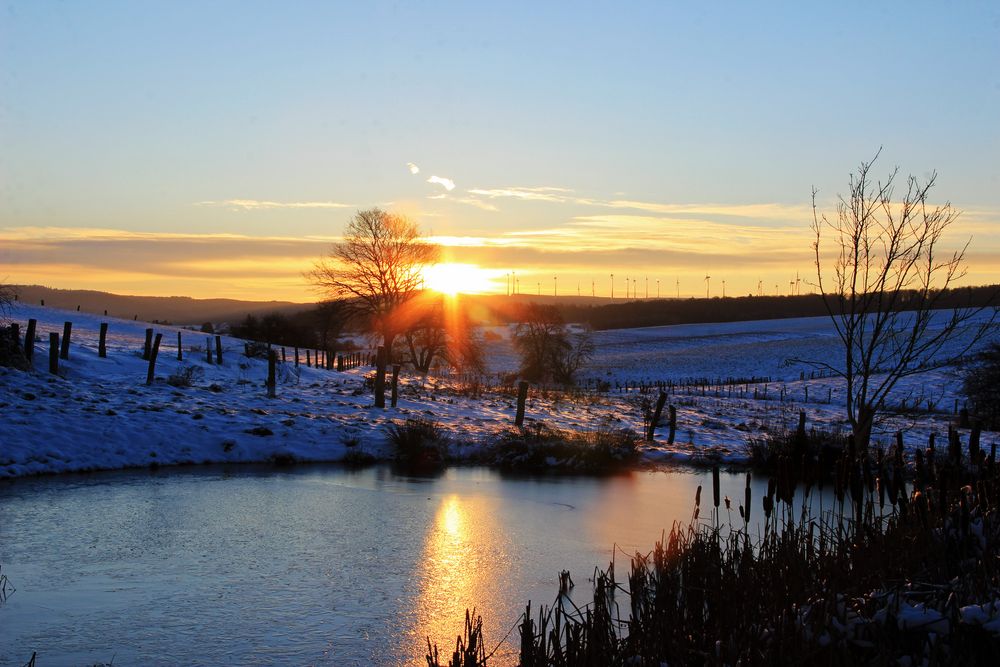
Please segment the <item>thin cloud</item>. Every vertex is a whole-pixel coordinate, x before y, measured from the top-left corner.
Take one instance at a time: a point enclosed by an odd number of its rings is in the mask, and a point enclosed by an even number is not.
[[[355,204],[351,204],[329,201],[280,202],[276,201],[246,199],[231,199],[219,201],[208,201],[196,202],[196,206],[217,207],[226,207],[236,210],[287,209],[330,209],[355,208]]]
[[[453,180],[448,178],[433,175],[427,179],[427,183],[442,185],[448,192],[454,190],[455,184]]]
[[[419,174],[420,172],[420,168],[415,164],[411,162],[408,162],[406,166],[407,166],[411,174]]]
[[[543,186],[541,187],[510,187],[487,189],[478,188],[468,190],[469,194],[485,197],[492,199],[501,198],[511,198],[524,201],[541,201],[561,203],[575,201],[567,195],[573,190],[557,187]]]

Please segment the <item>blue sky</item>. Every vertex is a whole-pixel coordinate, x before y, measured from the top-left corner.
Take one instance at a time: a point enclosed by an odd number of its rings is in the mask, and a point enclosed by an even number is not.
[[[883,146],[880,164],[922,177],[938,171],[937,194],[966,212],[954,238],[975,237],[970,262],[972,282],[998,281],[996,224],[1000,219],[1000,7],[995,3],[570,3],[293,3],[13,3],[0,10],[0,275],[7,280],[138,292],[242,295],[269,290],[276,298],[310,298],[300,274],[356,209],[378,205],[407,213],[434,235],[473,237],[449,256],[521,275],[562,273],[566,285],[616,270],[686,283],[683,293],[703,293],[706,271],[744,293],[811,271],[807,214],[813,185],[825,205],[846,188],[848,173]],[[452,191],[428,178],[454,182]]]

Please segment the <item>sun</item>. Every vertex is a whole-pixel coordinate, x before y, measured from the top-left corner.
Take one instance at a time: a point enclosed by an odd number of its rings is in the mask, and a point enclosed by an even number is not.
[[[492,291],[494,287],[491,279],[492,275],[490,271],[473,264],[459,263],[441,263],[424,268],[423,274],[424,284],[426,288],[448,295],[455,295],[459,293],[474,294],[484,293]]]

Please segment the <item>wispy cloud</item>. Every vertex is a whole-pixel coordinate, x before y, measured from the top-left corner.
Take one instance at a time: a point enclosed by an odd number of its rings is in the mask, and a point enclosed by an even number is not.
[[[406,166],[407,166],[411,174],[419,174],[420,172],[420,168],[415,164],[411,162],[408,162]]]
[[[564,188],[543,186],[541,187],[507,187],[487,189],[478,188],[468,190],[469,194],[493,199],[502,198],[510,198],[527,201],[568,202],[574,199],[568,195],[574,191]]]
[[[196,202],[196,206],[219,207],[224,207],[236,210],[284,209],[330,209],[355,208],[354,204],[326,201],[279,202],[266,200],[244,199],[228,199],[230,200]]]
[[[455,189],[455,184],[453,180],[448,178],[433,175],[427,179],[428,183],[441,185],[449,192]]]

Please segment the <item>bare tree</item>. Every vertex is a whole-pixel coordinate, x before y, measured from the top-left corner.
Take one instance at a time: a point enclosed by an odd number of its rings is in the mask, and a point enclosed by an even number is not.
[[[932,206],[928,196],[936,181],[936,173],[922,183],[912,176],[907,179],[905,196],[894,201],[894,185],[899,169],[890,171],[885,181],[876,180],[871,173],[878,154],[870,162],[862,162],[858,171],[850,176],[848,196],[840,196],[835,219],[831,220],[818,212],[815,188],[812,194],[814,246],[817,286],[843,346],[843,357],[839,362],[809,361],[812,365],[826,369],[846,381],[847,413],[856,443],[863,449],[869,444],[876,417],[884,409],[888,395],[900,380],[916,373],[948,365],[969,352],[990,331],[997,311],[970,303],[946,309],[946,297],[954,304],[953,286],[965,275],[964,257],[968,244],[950,253],[939,253],[942,237],[960,214],[948,203]],[[825,254],[824,240],[833,247],[831,255]]]
[[[403,353],[398,355],[420,372],[426,374],[438,360],[464,373],[480,374],[486,371],[481,338],[476,331],[466,310],[452,303],[447,303],[442,295],[414,299],[406,306],[408,326],[403,335]]]
[[[423,267],[437,262],[439,248],[423,240],[416,224],[404,216],[374,208],[357,212],[347,225],[342,241],[334,244],[329,255],[317,262],[308,276],[316,287],[329,297],[342,300],[350,313],[364,318],[381,338],[386,350],[391,351],[395,338],[407,329],[400,317],[400,307],[420,292]]]
[[[573,384],[575,374],[592,356],[594,349],[591,337],[586,331],[573,334],[569,331],[558,311],[554,306],[540,305],[532,303],[525,306],[519,315],[520,322],[515,330],[513,342],[521,357],[520,373],[524,379],[534,382],[555,382],[568,385]]]

